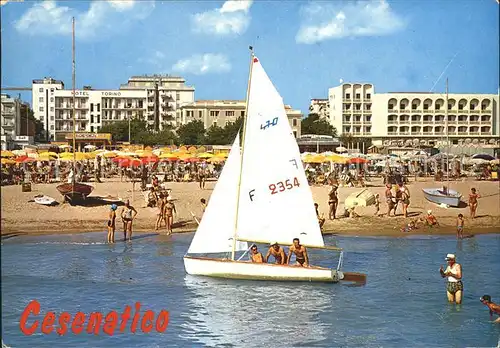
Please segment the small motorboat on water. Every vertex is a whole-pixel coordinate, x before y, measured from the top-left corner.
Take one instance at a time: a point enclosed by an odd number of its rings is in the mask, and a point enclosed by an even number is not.
[[[422,189],[425,197],[429,201],[435,203],[439,205],[442,204],[454,207],[458,207],[460,203],[462,195],[458,192],[450,189],[436,188],[430,188],[426,189]]]
[[[39,195],[34,197],[34,202],[38,204],[50,206],[56,204],[57,202],[54,198],[47,196],[43,195]]]

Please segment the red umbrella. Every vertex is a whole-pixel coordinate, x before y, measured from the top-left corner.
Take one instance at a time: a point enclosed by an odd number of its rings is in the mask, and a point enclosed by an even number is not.
[[[25,163],[32,162],[36,162],[37,160],[33,158],[29,157],[25,157],[27,158],[24,158],[22,162]]]
[[[132,166],[137,167],[142,165],[142,161],[138,159],[134,159],[124,158],[119,162],[119,166],[122,167],[128,167]]]
[[[348,160],[348,163],[351,164],[363,164],[368,162],[368,161],[362,158],[356,157],[358,158],[352,158]]]
[[[146,164],[150,163],[154,163],[158,162],[159,158],[156,156],[147,156],[149,157],[145,157],[141,159],[142,163]]]
[[[24,162],[27,158],[29,158],[28,156],[24,155],[22,156],[20,156],[15,159],[16,162],[20,163]]]
[[[191,158],[186,158],[182,159],[182,161],[187,162],[199,162],[200,160],[200,158],[193,157]]]
[[[161,161],[164,162],[175,162],[179,160],[179,158],[177,157],[171,157],[167,158],[162,158]]]

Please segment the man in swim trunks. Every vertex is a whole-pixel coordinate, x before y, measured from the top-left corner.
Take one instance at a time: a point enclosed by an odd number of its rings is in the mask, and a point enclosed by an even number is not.
[[[251,261],[255,263],[264,263],[264,259],[262,254],[258,251],[257,247],[255,244],[251,246],[251,253],[250,258],[251,256]]]
[[[496,323],[500,323],[500,309],[500,305],[492,302],[491,300],[491,296],[487,295],[485,295],[480,298],[480,301],[489,308],[490,313],[490,317],[493,321],[493,314],[495,314],[499,315],[499,317],[493,322]]]
[[[137,214],[137,212],[134,207],[131,206],[129,200],[127,200],[123,209],[122,210],[121,214],[122,220],[124,224],[124,242],[127,238],[127,231],[128,233],[128,241],[131,241],[132,231],[132,223]]]
[[[388,210],[387,211],[387,216],[390,217],[390,214],[393,209],[394,209],[394,205],[395,197],[393,197],[393,194],[391,188],[393,187],[389,184],[386,185],[385,196]]]
[[[446,259],[448,265],[445,271],[441,265],[440,269],[440,273],[443,278],[447,276],[447,287],[446,285],[448,301],[451,303],[456,302],[456,304],[461,304],[462,300],[463,293],[462,272],[461,265],[456,262],[456,258],[454,254],[447,254]]]
[[[287,263],[287,261],[286,263],[287,258],[283,248],[279,246],[277,242],[275,242],[270,244],[270,247],[267,254],[266,253],[265,262],[268,262],[268,260],[271,255],[274,257],[276,265],[277,264],[283,265]]]
[[[300,240],[298,238],[294,238],[293,241],[293,245],[290,247],[288,257],[288,265],[290,262],[292,253],[294,253],[296,257],[296,266],[309,267],[309,262],[306,248],[300,244]]]
[[[464,218],[463,214],[459,214],[457,218],[457,239],[463,239],[464,220]]]
[[[174,219],[173,214],[176,213],[176,209],[175,205],[172,201],[172,197],[168,195],[167,199],[167,203],[164,206],[164,217],[167,229],[167,235],[168,235],[172,234],[173,230],[173,223]]]
[[[336,218],[336,213],[338,205],[338,196],[337,187],[336,185],[332,185],[332,187],[328,194],[329,196],[329,202],[328,200],[329,208],[329,219],[332,220]]]

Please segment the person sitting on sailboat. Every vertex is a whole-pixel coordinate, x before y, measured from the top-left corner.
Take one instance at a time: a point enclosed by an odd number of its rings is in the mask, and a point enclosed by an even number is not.
[[[264,263],[264,259],[262,254],[258,251],[257,247],[254,243],[251,247],[251,255],[250,253],[251,262],[258,263]]]
[[[280,245],[276,242],[272,242],[269,249],[267,255],[266,253],[265,262],[267,263],[270,256],[273,256],[275,260],[275,263],[278,264],[282,265],[287,264],[287,257],[285,252],[283,248],[279,246]]]
[[[288,265],[290,262],[292,253],[295,254],[296,258],[296,264],[297,266],[308,267],[309,265],[309,261],[306,248],[300,244],[300,240],[298,238],[294,238],[293,241],[293,245],[290,247],[288,257]]]

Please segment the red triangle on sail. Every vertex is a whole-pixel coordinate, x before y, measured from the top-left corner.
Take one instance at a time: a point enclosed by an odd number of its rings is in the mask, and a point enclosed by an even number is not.
[[[258,62],[259,60],[255,57],[254,56],[253,62]]]

